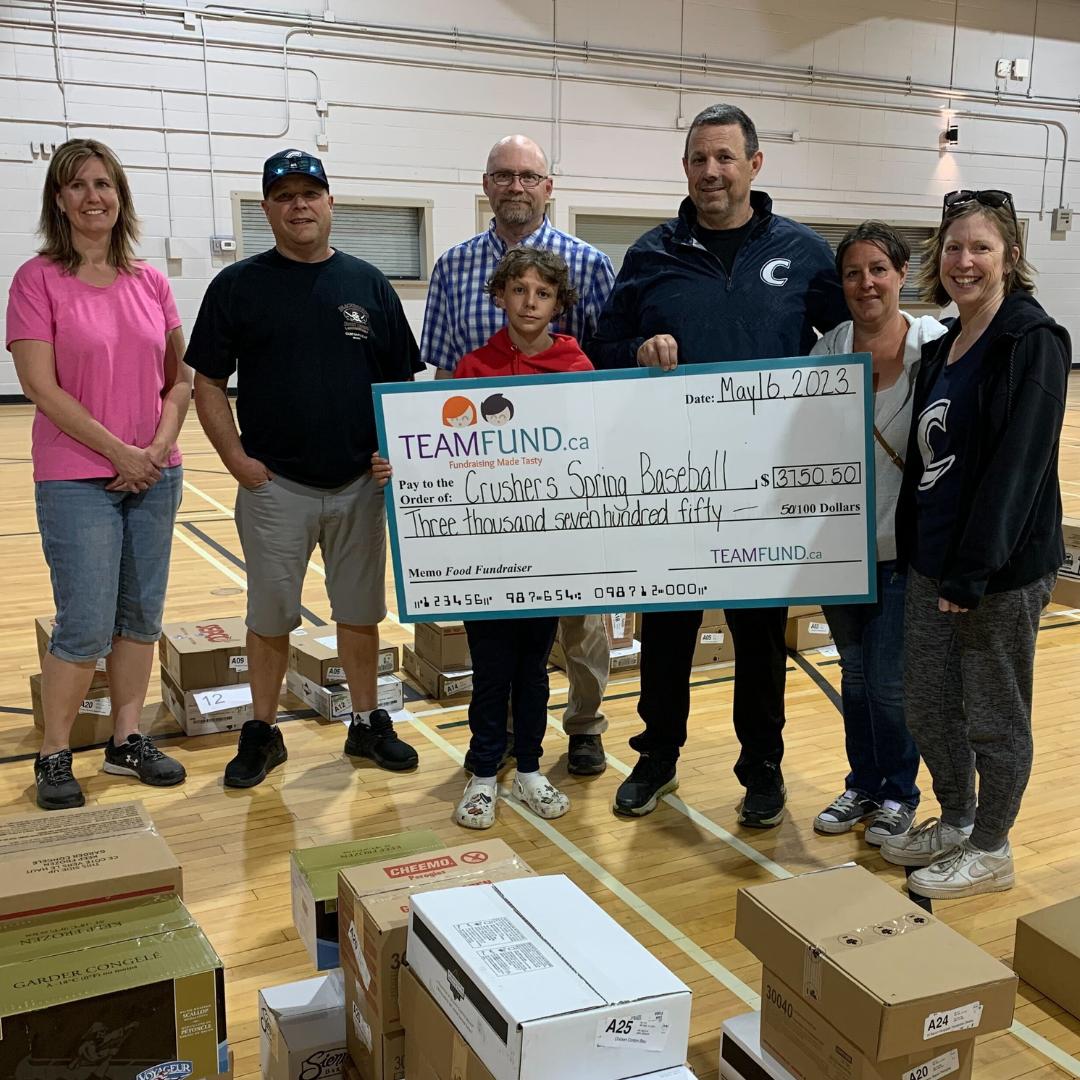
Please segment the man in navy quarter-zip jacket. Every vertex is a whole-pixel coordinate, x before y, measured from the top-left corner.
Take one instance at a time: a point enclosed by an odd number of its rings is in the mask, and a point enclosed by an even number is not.
[[[597,368],[652,366],[671,371],[677,364],[763,359],[807,354],[820,334],[849,317],[827,242],[808,227],[773,214],[770,196],[750,188],[764,161],[752,120],[736,106],[721,104],[707,108],[695,118],[688,133],[683,160],[689,192],[676,218],[646,233],[628,251],[611,296],[587,350]],[[746,791],[739,810],[740,824],[764,829],[782,820],[786,796],[782,771],[787,608],[740,608],[725,611],[735,649],[734,726],[742,748],[734,772]],[[687,733],[691,663],[702,611],[647,612],[642,619],[641,693],[637,709],[646,729],[629,741],[641,757],[615,797],[615,813],[639,816],[652,812],[661,796],[677,788],[676,764]]]

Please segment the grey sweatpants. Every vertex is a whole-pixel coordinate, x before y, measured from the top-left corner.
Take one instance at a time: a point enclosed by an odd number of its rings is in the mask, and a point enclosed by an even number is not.
[[[960,615],[939,612],[937,583],[910,569],[905,604],[905,694],[908,727],[929,770],[944,822],[958,828],[974,824],[971,843],[980,850],[996,850],[1004,844],[1018,813],[1031,770],[1033,752],[1031,717],[1034,650],[1041,610],[1048,604],[1056,575],[1052,574],[1020,589],[985,595],[978,607]],[[975,774],[980,778],[976,796]]]

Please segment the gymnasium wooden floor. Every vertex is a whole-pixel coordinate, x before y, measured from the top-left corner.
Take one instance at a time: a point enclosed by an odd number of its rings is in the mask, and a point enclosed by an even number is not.
[[[786,774],[790,812],[781,826],[765,833],[741,830],[733,821],[740,790],[730,770],[738,749],[730,725],[730,666],[696,672],[690,742],[681,764],[679,793],[642,821],[616,820],[609,809],[614,791],[634,759],[625,742],[637,728],[635,678],[613,678],[607,703],[609,770],[601,777],[582,780],[565,774],[565,739],[558,727],[550,728],[544,767],[574,800],[570,815],[548,824],[501,801],[494,835],[504,838],[541,873],[566,873],[683,978],[695,992],[690,1064],[704,1080],[716,1078],[720,1022],[754,1005],[761,967],[732,937],[735,896],[738,887],[854,859],[899,888],[904,876],[854,835],[825,838],[810,829],[811,817],[838,792],[845,771],[840,713],[828,691],[840,683],[836,661],[811,653],[789,664]],[[460,764],[468,736],[464,707],[444,709],[421,699],[408,704],[412,722],[402,732],[419,750],[422,764],[415,775],[394,776],[342,756],[343,726],[301,719],[283,725],[291,759],[259,787],[246,792],[224,790],[220,775],[235,746],[235,733],[169,742],[190,773],[185,786],[160,792],[100,772],[100,750],[76,753],[76,770],[91,802],[142,799],[184,865],[187,902],[227,964],[228,1022],[238,1080],[258,1078],[257,989],[312,975],[309,960],[291,924],[288,861],[292,848],[420,827],[434,828],[448,844],[461,843],[465,834],[449,818],[463,782]],[[1031,784],[1013,837],[1018,883],[1012,892],[935,905],[935,911],[962,933],[1008,963],[1017,916],[1080,893],[1080,718],[1080,613],[1051,608],[1044,617],[1036,670],[1036,760]],[[6,600],[0,613],[0,810],[23,814],[33,810],[31,760],[37,744],[30,716],[29,676],[38,670],[33,620],[54,610],[35,523],[29,453],[30,407],[7,406],[0,410],[0,572]],[[186,467],[185,493],[175,536],[166,621],[244,614],[245,572],[231,514],[235,486],[206,442],[192,412],[182,438]],[[1014,1031],[985,1039],[978,1045],[975,1074],[984,1080],[1080,1076],[1080,1023],[1022,983]],[[1065,512],[1080,516],[1080,377],[1075,376],[1062,450]],[[324,621],[330,618],[321,573],[310,572],[304,604]],[[562,674],[553,673],[551,715],[557,723],[566,694]],[[407,643],[412,632],[389,617],[383,637]],[[159,709],[156,671],[147,711]],[[931,796],[925,797],[924,814],[937,812]]]

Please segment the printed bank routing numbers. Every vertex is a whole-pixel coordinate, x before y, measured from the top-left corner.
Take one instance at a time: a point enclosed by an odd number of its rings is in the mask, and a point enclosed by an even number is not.
[[[870,355],[854,355],[681,366],[669,374],[653,369],[382,385],[374,388],[381,451],[394,466],[387,504],[400,619],[406,622],[621,610],[771,606],[788,603],[853,602],[874,600],[875,529]]]

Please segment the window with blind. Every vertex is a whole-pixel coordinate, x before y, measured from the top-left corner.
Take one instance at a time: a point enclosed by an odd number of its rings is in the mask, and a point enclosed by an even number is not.
[[[424,280],[428,275],[425,265],[424,206],[354,204],[338,197],[334,205],[331,243],[333,247],[373,264],[391,280],[408,281]],[[240,257],[246,257],[274,247],[274,238],[259,201],[253,198],[240,198],[239,203],[239,227]]]
[[[628,215],[585,213],[578,212],[574,218],[573,230],[576,236],[602,251],[609,257],[617,274],[620,270],[627,251],[643,234],[670,218],[671,214],[641,215]]]
[[[918,287],[916,283],[922,262],[923,243],[937,231],[931,226],[906,225],[893,222],[887,222],[909,245],[911,253],[907,278],[900,294],[901,303],[920,304]],[[824,223],[807,220],[802,222],[823,237],[834,252],[842,239],[858,222]]]

